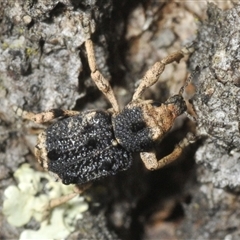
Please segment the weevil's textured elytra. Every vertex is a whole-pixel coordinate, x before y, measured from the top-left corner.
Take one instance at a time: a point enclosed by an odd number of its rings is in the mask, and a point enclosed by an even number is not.
[[[106,176],[113,175],[120,171],[128,169],[132,164],[132,152],[139,152],[140,156],[146,167],[150,170],[158,169],[168,164],[178,158],[185,146],[189,144],[189,140],[185,139],[178,144],[174,149],[172,153],[159,160],[156,157],[154,148],[171,128],[176,118],[186,110],[186,105],[182,95],[184,87],[181,88],[178,94],[169,98],[164,104],[157,104],[150,100],[141,100],[141,96],[145,89],[156,83],[159,77],[167,64],[180,60],[183,56],[183,50],[177,52],[170,55],[153,65],[144,76],[134,94],[131,102],[121,110],[118,104],[112,89],[109,83],[97,69],[94,53],[94,47],[89,35],[85,43],[86,50],[92,78],[98,88],[104,94],[113,107],[107,111],[91,110],[80,113],[75,111],[67,110],[53,110],[37,114],[27,113],[25,117],[39,123],[48,122],[55,118],[61,117],[54,123],[39,135],[36,147],[36,156],[40,164],[47,170],[52,173],[65,184],[83,184]]]
[[[125,170],[130,167],[132,160],[131,153],[126,150],[119,144],[115,140],[111,120],[111,116],[108,112],[100,111],[89,111],[58,121],[52,125],[39,136],[39,143],[37,146],[36,154],[39,158],[41,165],[50,171],[57,174],[64,184],[77,183],[83,183],[103,177],[103,176],[114,175],[119,171]]]

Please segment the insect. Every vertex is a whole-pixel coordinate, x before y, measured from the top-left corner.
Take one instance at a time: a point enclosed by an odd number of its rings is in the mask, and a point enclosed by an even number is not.
[[[162,140],[166,133],[168,133],[177,117],[186,111],[186,104],[182,95],[184,90],[184,86],[180,89],[179,93],[169,98],[165,103],[157,104],[152,100],[142,100],[141,97],[145,89],[157,82],[166,65],[175,61],[179,62],[184,55],[183,51],[176,52],[156,63],[147,71],[133,95],[131,102],[121,110],[109,82],[105,79],[96,66],[96,62],[93,43],[90,37],[85,41],[85,46],[92,78],[99,90],[103,93],[110,103],[112,108],[105,110],[89,110],[80,113],[76,111],[55,109],[37,114],[29,114],[28,118],[38,123],[48,122],[56,118],[60,118],[39,135],[37,144],[35,150],[36,156],[42,167],[52,173],[65,184],[84,184],[110,175],[114,175],[120,171],[127,170],[131,165],[133,152],[138,152],[147,169],[154,170],[161,168],[173,161],[180,155],[183,149],[189,142],[186,138],[175,147],[172,153],[159,160],[158,160],[154,151],[154,146]]]

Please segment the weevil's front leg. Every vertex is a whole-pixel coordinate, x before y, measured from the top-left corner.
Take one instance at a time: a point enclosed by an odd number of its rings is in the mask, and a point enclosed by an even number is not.
[[[156,155],[154,152],[144,152],[140,153],[141,158],[144,163],[146,168],[150,170],[156,170],[161,168],[171,163],[177,159],[181,154],[184,148],[188,146],[188,145],[192,143],[196,140],[194,136],[192,135],[188,135],[187,137],[183,139],[180,143],[176,145],[173,151],[173,152],[159,160],[157,160]]]
[[[119,112],[119,106],[115,97],[113,90],[110,85],[109,81],[107,81],[97,68],[95,56],[94,52],[94,48],[93,43],[90,38],[87,41],[86,39],[85,45],[87,53],[89,66],[91,71],[91,76],[93,80],[97,86],[100,91],[104,94],[111,104],[113,109],[115,112]]]
[[[146,73],[143,78],[142,78],[140,83],[133,96],[133,101],[139,99],[143,93],[145,89],[146,89],[151,86],[158,81],[158,80],[160,76],[164,70],[166,65],[171,63],[175,61],[178,62],[182,59],[186,51],[187,53],[187,50],[183,49],[183,50],[178,51],[166,57],[160,61],[155,63]]]
[[[40,113],[35,114],[35,113],[25,111],[20,108],[16,107],[14,107],[14,112],[15,110],[16,114],[20,116],[24,119],[25,119],[38,123],[45,123],[50,121],[56,118],[61,117],[68,117],[73,116],[79,114],[79,112],[78,111],[66,110],[58,109],[54,109]]]
[[[86,36],[85,46],[87,54],[89,66],[90,68],[92,80],[93,80],[98,88],[106,97],[111,104],[114,112],[118,113],[119,111],[119,106],[113,91],[110,85],[109,81],[107,81],[98,69],[96,62],[93,43],[91,39],[91,35],[93,31],[94,26],[89,17],[90,16],[82,16],[82,17],[81,21],[84,32]]]

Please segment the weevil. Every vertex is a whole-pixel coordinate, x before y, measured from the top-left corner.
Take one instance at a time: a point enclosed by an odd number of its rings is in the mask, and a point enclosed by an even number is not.
[[[176,118],[185,112],[187,108],[183,96],[184,86],[180,89],[179,93],[169,98],[165,103],[157,104],[152,100],[142,100],[141,97],[145,90],[157,82],[166,65],[175,61],[178,62],[185,55],[183,50],[174,53],[157,62],[149,69],[141,80],[130,102],[121,110],[110,84],[97,68],[93,43],[90,36],[85,42],[85,46],[92,79],[98,88],[105,96],[111,104],[111,108],[107,110],[90,110],[82,112],[67,110],[56,109],[36,114],[30,114],[26,117],[38,123],[48,122],[56,118],[60,118],[39,135],[35,151],[36,156],[42,167],[52,173],[65,184],[84,184],[110,175],[114,175],[120,171],[127,170],[131,165],[133,158],[132,156],[134,152],[138,152],[147,169],[154,170],[161,168],[170,163],[179,157],[183,149],[190,141],[186,138],[176,145],[173,152],[159,160],[157,159],[154,148],[164,137],[169,132],[173,125]]]

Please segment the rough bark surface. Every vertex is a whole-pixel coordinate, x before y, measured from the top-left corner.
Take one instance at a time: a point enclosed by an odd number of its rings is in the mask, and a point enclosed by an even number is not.
[[[192,69],[199,65],[200,70],[200,74],[195,80],[197,91],[193,99],[193,103],[197,116],[199,124],[198,129],[199,134],[206,135],[207,139],[203,145],[198,150],[196,156],[197,163],[200,163],[208,169],[205,176],[201,173],[201,180],[204,182],[212,182],[214,186],[222,188],[227,187],[231,189],[239,189],[240,183],[240,117],[240,62],[240,39],[240,8],[239,6],[227,11],[223,11],[210,4],[207,12],[208,18],[198,30],[196,50],[189,60]]]
[[[89,238],[94,239],[188,239],[239,238],[239,194],[240,181],[239,174],[240,143],[239,128],[239,42],[240,10],[238,6],[233,7],[232,1],[216,1],[223,10],[213,5],[208,6],[202,1],[171,1],[137,0],[129,1],[93,0],[19,1],[0,1],[0,195],[1,210],[4,199],[3,191],[10,185],[17,185],[13,175],[22,163],[28,162],[35,170],[40,170],[32,152],[37,139],[32,132],[41,127],[18,118],[11,107],[16,105],[28,111],[39,112],[53,108],[59,108],[80,110],[91,109],[107,109],[109,104],[95,86],[91,79],[83,44],[86,38],[79,19],[83,15],[91,16],[95,28],[92,38],[94,43],[98,67],[105,77],[110,81],[121,107],[130,101],[135,88],[143,74],[157,61],[193,40],[197,31],[195,43],[196,50],[189,60],[190,69],[194,70],[196,66],[200,66],[200,75],[194,79],[197,89],[193,102],[198,118],[197,132],[206,136],[205,141],[199,141],[185,152],[178,162],[166,168],[153,172],[146,171],[138,156],[135,156],[133,167],[127,171],[95,183],[85,195],[89,202],[90,208],[83,221],[79,219],[69,239]],[[158,83],[153,86],[144,93],[144,98],[163,102],[170,96],[177,93],[187,77],[187,58],[180,62],[167,66]],[[158,152],[159,158],[171,152],[174,146],[193,128],[193,124],[182,117],[176,123],[173,130],[159,146]],[[40,224],[33,220],[26,225],[18,228],[10,225],[0,210],[0,239],[17,239],[24,229],[38,229]],[[194,161],[194,155],[197,148],[196,156],[197,166]]]
[[[240,167],[240,72],[239,60],[240,60],[240,5],[226,11],[221,10],[215,4],[209,4],[207,12],[208,19],[201,24],[196,40],[195,51],[189,60],[191,70],[200,67],[200,74],[193,79],[197,90],[192,102],[196,112],[198,124],[197,129],[198,134],[206,137],[202,144],[198,149],[195,156],[197,165],[196,176],[200,184],[191,194],[193,198],[190,204],[185,206],[186,217],[179,232],[179,237],[185,239],[191,238],[196,239],[238,239],[240,235],[239,207]]]

